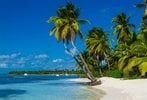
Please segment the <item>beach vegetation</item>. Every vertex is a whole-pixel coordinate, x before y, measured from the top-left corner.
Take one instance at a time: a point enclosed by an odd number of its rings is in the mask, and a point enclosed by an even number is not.
[[[124,13],[122,12],[116,15],[117,16],[112,19],[113,27],[112,25],[113,31],[108,33],[102,28],[97,26],[90,29],[84,39],[85,39],[86,49],[82,51],[78,50],[75,44],[77,35],[78,37],[79,35],[82,40],[83,36],[80,28],[80,24],[91,23],[87,20],[79,19],[80,13],[79,14],[80,9],[75,7],[72,3],[68,2],[66,6],[60,7],[57,11],[57,16],[53,16],[49,18],[48,22],[50,23],[54,23],[54,27],[50,30],[50,35],[55,34],[55,38],[59,41],[62,41],[66,51],[70,55],[74,58],[77,64],[76,64],[85,74],[90,79],[92,83],[100,84],[100,81],[97,81],[95,77],[103,76],[107,76],[119,78],[124,77],[130,77],[134,78],[139,77],[146,77],[147,75],[147,0],[144,0],[144,2],[140,4],[135,4],[135,7],[140,8],[144,8],[144,12],[142,18],[141,24],[139,29],[141,30],[137,31],[135,25],[130,22],[131,17],[132,19],[132,14],[128,16]],[[116,45],[112,47],[111,45],[110,36],[107,35],[109,34],[117,36],[115,37],[117,38],[113,40],[116,42]],[[75,49],[76,53],[77,54],[73,54],[68,46],[70,44]]]

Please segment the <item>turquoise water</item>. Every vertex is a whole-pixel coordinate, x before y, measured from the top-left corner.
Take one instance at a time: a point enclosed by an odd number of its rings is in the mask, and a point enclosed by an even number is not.
[[[95,93],[81,87],[85,86],[86,88],[87,84],[78,82],[72,82],[67,80],[70,79],[77,78],[79,77],[74,75],[70,76],[63,76],[45,75],[35,76],[37,75],[29,76],[15,76],[1,75],[0,78],[0,100],[95,100],[91,98],[96,98],[97,95]],[[96,99],[98,100],[98,98]]]

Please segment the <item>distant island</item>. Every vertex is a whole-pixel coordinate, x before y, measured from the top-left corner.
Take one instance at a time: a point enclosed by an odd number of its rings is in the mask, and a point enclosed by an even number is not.
[[[11,71],[7,73],[10,75],[18,75],[31,74],[76,74],[80,75],[84,74],[83,71],[79,70],[39,70],[37,71]]]

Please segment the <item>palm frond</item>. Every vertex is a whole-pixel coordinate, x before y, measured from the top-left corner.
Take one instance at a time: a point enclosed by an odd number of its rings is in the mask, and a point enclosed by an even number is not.
[[[135,28],[136,26],[133,24],[128,24],[129,27],[131,27]]]
[[[126,60],[130,57],[128,56],[124,56],[120,58],[118,62],[118,66],[119,70],[122,70],[125,66],[126,65],[128,60]]]
[[[79,32],[78,32],[81,39],[83,39],[83,35],[81,31],[79,29]]]
[[[147,62],[144,62],[139,65],[139,69],[141,73],[141,76],[145,76],[145,75],[147,72]]]
[[[47,22],[49,23],[53,23],[60,17],[54,16],[52,16],[52,18],[51,16]]]
[[[55,34],[56,39],[59,41],[61,38],[61,34],[59,30],[59,28],[57,28]]]
[[[88,20],[84,20],[80,19],[79,21],[78,19],[78,23],[83,24],[90,24],[92,23]]]
[[[134,58],[129,59],[127,66],[123,69],[124,74],[128,76],[129,72],[131,71],[133,67],[137,67],[142,61],[141,62],[141,58],[133,57]]]
[[[56,27],[54,27],[50,30],[49,34],[51,35],[55,33],[56,31]]]
[[[144,4],[135,4],[134,7],[138,8],[142,8],[146,5]]]

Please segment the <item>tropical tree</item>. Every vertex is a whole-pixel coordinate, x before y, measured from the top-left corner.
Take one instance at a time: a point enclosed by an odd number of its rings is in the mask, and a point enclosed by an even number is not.
[[[133,32],[129,29],[133,28],[131,27],[135,28],[135,25],[134,24],[130,24],[129,21],[131,17],[132,16],[126,17],[127,16],[123,13],[121,13],[116,16],[116,17],[112,19],[112,22],[115,23],[113,27],[114,29],[113,34],[119,34],[117,36],[117,40],[120,42],[125,43],[129,42],[133,37]]]
[[[75,45],[75,40],[77,35],[79,35],[82,39],[82,34],[80,30],[80,24],[85,23],[89,23],[89,21],[85,20],[83,20],[79,19],[79,8],[75,8],[75,7],[72,3],[68,2],[66,6],[67,7],[60,7],[57,11],[57,16],[49,17],[51,18],[47,21],[50,23],[54,23],[56,25],[51,29],[50,34],[50,35],[55,34],[55,36],[58,41],[62,41],[66,50],[68,53],[69,54],[76,60],[79,65],[80,63],[79,64],[78,60],[75,56],[70,50],[67,46],[68,43],[72,43],[71,44],[76,51],[79,55],[81,59],[84,64],[83,66],[80,65],[84,70],[88,77],[91,81],[91,85],[96,85],[101,83],[100,79],[98,82],[97,80],[92,74],[89,69],[87,64],[82,55]]]
[[[118,69],[122,71],[123,71],[123,75],[126,76],[132,75],[131,74],[131,73],[135,74],[136,76],[136,74],[141,76],[145,76],[147,72],[147,51],[146,53],[147,49],[147,35],[145,31],[141,31],[140,33],[136,35],[135,33],[134,38],[134,40],[129,44],[119,43],[116,47],[112,56],[112,57],[114,60],[116,66],[118,66]]]
[[[117,61],[116,65],[117,65],[119,70],[123,71],[124,76],[128,76],[131,74],[129,73],[134,73],[138,75],[145,76],[147,72],[147,66],[146,68],[147,60],[147,46],[143,41],[137,40],[135,41],[131,44],[129,46],[122,43],[123,44],[118,44],[118,45],[115,49],[115,51],[113,55],[113,58],[115,58],[116,63]]]
[[[88,34],[86,40],[86,45],[89,51],[90,55],[95,56],[96,56],[99,69],[99,71],[101,75],[102,76],[103,76],[102,73],[101,69],[102,65],[102,61],[106,59],[108,66],[108,67],[110,70],[109,65],[108,54],[107,56],[109,49],[110,51],[109,43],[106,38],[106,35],[104,31],[103,30],[103,29],[95,27],[91,29]]]

